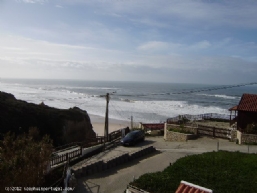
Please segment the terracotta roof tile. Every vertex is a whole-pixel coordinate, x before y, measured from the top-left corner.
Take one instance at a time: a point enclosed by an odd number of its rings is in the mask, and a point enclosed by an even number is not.
[[[194,193],[198,190],[197,189],[193,187],[193,189],[192,187],[188,193]]]
[[[230,108],[229,111],[237,111],[238,105],[235,106]]]
[[[213,191],[209,189],[193,184],[185,181],[181,181],[181,182],[178,188],[175,193],[212,193]]]
[[[244,111],[257,112],[257,95],[255,94],[243,94],[240,101],[238,106],[237,109],[237,110],[242,111]]]

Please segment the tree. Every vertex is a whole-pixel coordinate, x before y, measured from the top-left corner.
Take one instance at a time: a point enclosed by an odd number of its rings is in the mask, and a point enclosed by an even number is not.
[[[40,139],[39,132],[37,128],[30,128],[29,133],[21,135],[16,137],[15,134],[7,133],[4,138],[0,143],[0,168],[1,174],[0,183],[0,187],[6,187],[10,186],[19,187],[33,187],[39,186],[43,183],[44,179],[44,175],[46,172],[47,166],[50,160],[52,151],[52,142],[48,135]]]

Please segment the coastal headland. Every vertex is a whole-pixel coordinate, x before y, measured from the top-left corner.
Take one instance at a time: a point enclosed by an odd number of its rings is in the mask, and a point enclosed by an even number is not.
[[[91,138],[96,136],[95,132],[93,131],[89,116],[87,111],[82,110],[77,107],[66,109],[59,109],[47,106],[43,103],[39,104],[30,103],[17,99],[11,94],[3,92],[0,92],[0,133],[2,138],[8,131],[17,134],[15,135],[20,135],[24,133],[27,133],[30,128],[39,128],[40,136],[49,135],[53,142],[54,146],[57,146],[73,142],[83,141],[86,138]]]

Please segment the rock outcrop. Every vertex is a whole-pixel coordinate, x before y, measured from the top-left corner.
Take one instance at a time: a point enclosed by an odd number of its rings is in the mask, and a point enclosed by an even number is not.
[[[17,100],[12,94],[6,93],[0,91],[0,139],[4,137],[2,136],[9,131],[13,132],[17,135],[22,134],[28,131],[30,127],[37,127],[40,132],[40,136],[47,134],[53,140],[54,146],[57,146],[65,144],[69,142],[78,141],[82,141],[86,138],[96,137],[96,135],[92,128],[90,118],[87,112],[76,107],[68,109],[61,109],[53,108],[43,104],[38,105],[20,100]]]

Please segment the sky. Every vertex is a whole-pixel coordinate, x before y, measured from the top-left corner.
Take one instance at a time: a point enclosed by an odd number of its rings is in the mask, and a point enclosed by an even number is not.
[[[29,78],[52,79],[65,79],[133,81],[184,83],[233,84],[240,83],[257,82],[257,0],[134,0],[0,0],[0,78]]]

